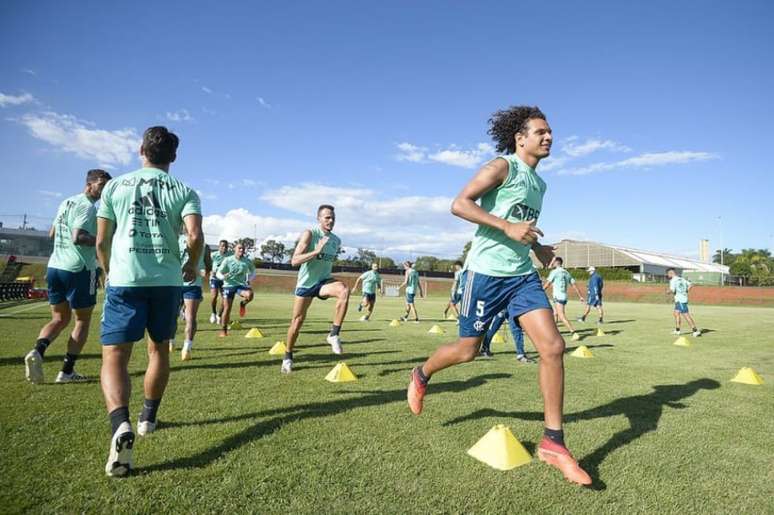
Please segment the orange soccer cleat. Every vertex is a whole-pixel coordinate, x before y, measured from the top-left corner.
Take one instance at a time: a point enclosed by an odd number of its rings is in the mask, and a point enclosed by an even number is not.
[[[538,456],[540,460],[558,469],[568,481],[584,486],[588,486],[592,484],[592,479],[579,465],[565,446],[556,443],[544,436],[538,448]]]
[[[422,412],[423,406],[423,399],[425,395],[426,388],[426,384],[422,384],[418,375],[418,369],[414,368],[411,373],[411,378],[407,392],[407,398],[409,407],[413,414],[418,415]]]

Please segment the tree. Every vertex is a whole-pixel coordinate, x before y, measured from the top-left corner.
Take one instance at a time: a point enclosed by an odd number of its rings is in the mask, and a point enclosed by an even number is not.
[[[397,268],[397,264],[392,258],[385,256],[378,256],[374,259],[381,269],[392,269]]]
[[[472,245],[472,241],[468,241],[463,248],[463,250],[462,254],[459,259],[461,262],[465,263],[468,253],[470,250]]]
[[[236,247],[236,245],[241,244],[245,247],[245,254],[250,253],[255,250],[255,242],[253,238],[245,237],[236,240],[232,243],[232,247]]]
[[[280,263],[284,260],[286,253],[286,248],[283,243],[275,240],[268,240],[261,245],[260,252],[262,259],[275,263]]]
[[[435,267],[439,260],[439,259],[433,256],[420,256],[416,258],[415,267],[416,270],[429,271],[435,270]]]
[[[722,261],[724,265],[729,266],[733,263],[734,259],[733,250],[725,247],[722,251]],[[714,263],[721,264],[721,250],[717,249],[712,259]]]

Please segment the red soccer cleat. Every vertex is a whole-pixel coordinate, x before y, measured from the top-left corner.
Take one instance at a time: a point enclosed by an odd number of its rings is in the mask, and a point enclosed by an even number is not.
[[[244,303],[240,303],[239,314],[240,318],[243,318],[246,314],[246,307]]]
[[[413,414],[418,415],[422,412],[423,406],[423,400],[427,386],[422,384],[418,376],[418,369],[414,368],[411,373],[411,379],[409,385],[408,384],[407,397],[409,407]]]
[[[592,479],[579,465],[567,448],[552,441],[548,438],[544,436],[538,447],[538,456],[540,460],[558,469],[568,481],[584,486],[588,486],[592,484]]]

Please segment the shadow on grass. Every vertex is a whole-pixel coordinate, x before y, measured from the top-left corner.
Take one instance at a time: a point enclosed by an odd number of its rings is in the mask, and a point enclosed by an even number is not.
[[[340,392],[349,395],[359,395],[326,402],[309,403],[263,411],[207,420],[184,422],[168,422],[161,426],[165,428],[219,424],[257,419],[264,419],[227,438],[219,444],[201,452],[188,457],[179,458],[146,467],[142,467],[135,469],[138,475],[168,470],[205,467],[229,453],[279,430],[286,424],[307,419],[325,418],[356,409],[382,405],[395,402],[406,402],[406,389],[402,388],[397,390],[356,392]],[[434,393],[460,392],[483,385],[488,381],[511,377],[507,374],[486,374],[464,381],[455,381],[434,385]]]
[[[607,348],[614,347],[614,345],[612,344],[585,344],[583,345],[589,349],[600,348]],[[577,346],[566,347],[564,352],[566,353],[570,353],[577,349],[580,345],[575,345]]]
[[[717,381],[707,378],[703,378],[684,384],[662,385],[653,386],[654,391],[648,394],[624,397],[594,408],[564,415],[564,422],[569,423],[623,415],[628,419],[630,427],[614,434],[603,444],[591,453],[579,460],[579,465],[587,471],[593,480],[592,489],[604,490],[606,485],[599,476],[599,467],[606,457],[614,451],[631,443],[645,434],[656,430],[665,407],[676,409],[684,409],[689,407],[678,401],[688,398],[703,389],[711,390],[721,387]],[[543,412],[507,412],[490,409],[483,409],[449,421],[443,425],[448,426],[467,421],[490,417],[503,418],[514,418],[522,420],[543,421]]]
[[[24,355],[16,357],[10,357],[0,358],[0,366],[24,366]],[[46,354],[44,363],[56,363],[56,365],[49,365],[59,367],[64,359],[64,355],[52,354]],[[101,354],[82,354],[78,358],[79,361],[96,359],[101,359]]]

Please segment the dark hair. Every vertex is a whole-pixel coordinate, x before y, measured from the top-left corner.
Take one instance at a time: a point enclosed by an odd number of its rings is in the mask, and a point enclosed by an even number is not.
[[[541,119],[546,120],[545,116],[539,108],[535,106],[512,106],[507,109],[496,111],[488,121],[490,127],[487,132],[492,138],[496,144],[496,148],[497,152],[506,152],[512,154],[516,152],[515,134],[520,132],[525,134],[527,122],[531,119]]]
[[[111,175],[107,172],[101,169],[92,169],[87,172],[86,179],[86,183],[89,184],[97,182],[104,178],[106,182],[112,179]]]
[[[560,262],[558,263],[563,264],[563,259],[561,257],[557,256],[554,257],[555,261]]]
[[[404,262],[405,267],[406,266],[412,267],[411,266],[414,264],[411,261],[407,260]]]
[[[319,215],[323,210],[328,209],[333,212],[335,211],[335,210],[334,206],[327,204],[323,204],[318,207],[317,213],[318,217]]]
[[[669,267],[671,268],[667,268],[666,272],[668,273],[670,271],[675,272],[676,274],[676,272],[675,268]]]
[[[463,265],[462,261],[456,260],[458,261],[455,261],[454,265],[456,265],[463,266]]]
[[[142,153],[150,163],[154,164],[165,165],[173,162],[176,158],[176,153],[179,143],[179,138],[173,133],[168,131],[166,127],[160,126],[149,127],[144,133],[142,144]]]
[[[220,239],[222,240],[219,240],[219,245],[223,243],[225,243],[228,248],[229,244],[228,240],[224,239]]]

